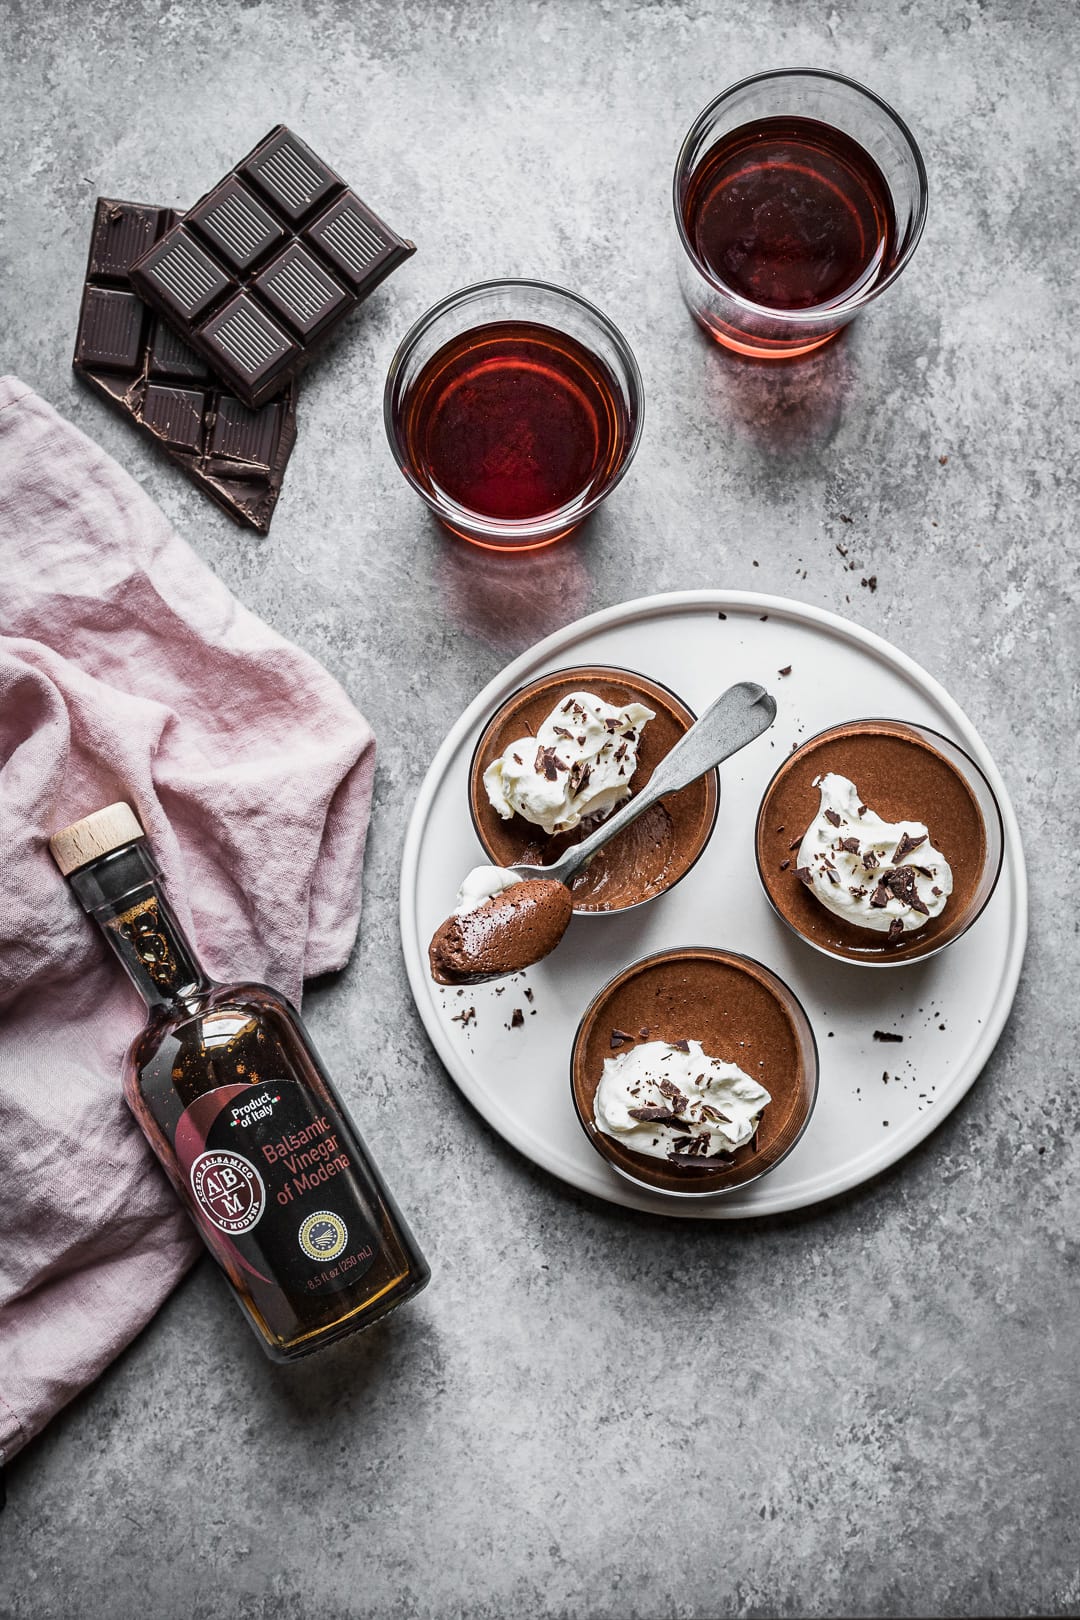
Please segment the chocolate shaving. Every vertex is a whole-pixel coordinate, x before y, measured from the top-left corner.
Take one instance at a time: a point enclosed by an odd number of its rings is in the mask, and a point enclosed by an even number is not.
[[[812,888],[813,884],[813,878],[811,870],[809,866],[796,867],[795,876],[805,885]]]
[[[858,854],[860,849],[859,839],[853,837],[848,837],[841,840],[839,847],[843,850],[853,854]]]
[[[678,1116],[676,1112],[667,1107],[656,1105],[644,1105],[626,1110],[631,1118],[644,1122],[673,1123],[677,1122]]]
[[[568,768],[564,762],[558,758],[553,747],[546,747],[542,745],[538,750],[533,769],[550,781],[557,781],[558,771],[566,771]]]
[[[794,850],[798,849],[802,841],[802,834],[789,843],[789,850]]]
[[[826,860],[823,863],[824,869],[831,883],[835,886],[840,885],[840,879],[836,869],[831,863]]]
[[[873,1030],[873,1040],[881,1042],[902,1042],[904,1038],[901,1034],[887,1031],[877,1030]]]
[[[782,871],[786,870],[790,867],[791,863],[790,859],[786,859],[779,864],[779,870]]]
[[[671,1080],[665,1077],[658,1082],[658,1087],[662,1095],[668,1098],[676,1112],[680,1113],[687,1107],[689,1099]]]
[[[610,1038],[610,1047],[614,1049],[633,1040],[633,1036],[617,1028],[612,1028]]]
[[[625,739],[614,752],[612,756],[613,760],[617,762],[621,761],[626,756],[627,750],[627,744]]]
[[[824,812],[825,819],[832,825],[838,828],[841,824],[841,818],[838,812],[829,807]]]
[[[902,936],[904,932],[903,921],[898,917],[892,919],[888,933],[888,938],[889,942],[893,942]]]
[[[870,897],[869,903],[871,907],[881,909],[887,906],[891,897],[890,891],[882,881]]]
[[[558,726],[554,726],[553,731],[555,735],[569,741],[572,740],[572,733],[564,727]]]
[[[905,857],[927,841],[927,835],[923,835],[915,839],[911,839],[905,830],[901,835],[894,854],[894,861],[898,865],[903,861]]]

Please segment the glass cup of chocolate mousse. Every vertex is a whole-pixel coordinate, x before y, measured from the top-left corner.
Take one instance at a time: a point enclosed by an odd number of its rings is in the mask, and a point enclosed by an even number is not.
[[[956,743],[926,726],[889,719],[860,719],[831,727],[803,743],[780,766],[765,791],[758,814],[755,842],[758,871],[765,893],[777,914],[807,943],[834,959],[881,967],[906,964],[932,956],[963,935],[983,911],[995,887],[1004,854],[1003,826],[996,796],[980,769]]]
[[[582,1017],[571,1052],[571,1085],[576,1114],[592,1146],[618,1174],[642,1187],[681,1198],[705,1198],[747,1186],[780,1163],[796,1145],[811,1118],[818,1088],[818,1052],[811,1024],[795,995],[771,970],[751,958],[713,947],[686,947],[653,954],[624,969],[598,993]]]
[[[549,865],[594,829],[604,816],[641,790],[658,764],[695,721],[695,713],[669,688],[639,673],[611,666],[578,666],[551,672],[518,689],[492,716],[477,743],[469,770],[469,802],[474,828],[487,857],[496,866]],[[718,810],[719,784],[716,770],[655,804],[601,850],[571,884],[574,914],[621,912],[664,893],[688,873],[709,842]]]

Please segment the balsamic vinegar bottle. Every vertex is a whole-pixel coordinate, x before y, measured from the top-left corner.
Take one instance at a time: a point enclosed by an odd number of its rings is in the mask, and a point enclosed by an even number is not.
[[[162,890],[159,870],[131,807],[116,803],[53,835],[49,848],[85,910],[92,915],[148,1005],[148,1020],[124,1057],[124,1089],[129,1106],[268,1354],[277,1361],[291,1361],[378,1320],[425,1287],[430,1271],[325,1072],[296,1011],[282,995],[264,984],[214,982],[204,973]]]

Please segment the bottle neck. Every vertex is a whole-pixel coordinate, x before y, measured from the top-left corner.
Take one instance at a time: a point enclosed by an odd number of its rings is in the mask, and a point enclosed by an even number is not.
[[[163,892],[159,869],[143,839],[109,853],[70,875],[69,882],[83,906],[96,922],[150,1009],[186,1006],[208,988],[211,982],[203,970],[193,948]]]

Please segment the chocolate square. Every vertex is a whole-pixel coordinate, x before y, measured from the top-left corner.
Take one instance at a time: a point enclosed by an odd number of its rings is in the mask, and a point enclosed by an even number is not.
[[[166,311],[180,317],[182,321],[191,320],[204,312],[229,285],[227,276],[182,226],[177,226],[166,234],[139,262],[138,274],[131,277],[136,288],[144,281]]]
[[[129,266],[152,245],[157,238],[161,210],[127,204],[107,202],[105,207],[99,207],[96,214],[87,273],[88,277],[127,280]]]
[[[185,222],[235,269],[245,270],[262,258],[285,237],[285,230],[235,177],[230,177],[185,215]]]
[[[240,166],[238,172],[251,181],[294,224],[305,217],[344,182],[302,141],[286,127],[280,125]]]
[[[205,401],[202,391],[186,390],[151,384],[146,388],[142,408],[142,422],[175,450],[196,451],[201,447]]]
[[[268,381],[283,369],[292,355],[299,352],[297,346],[251,297],[242,292],[201,329],[199,333],[212,355],[220,356],[225,362],[217,367],[223,376],[229,377],[239,370],[253,388]]]
[[[302,233],[306,240],[316,244],[352,287],[358,287],[377,274],[382,261],[395,251],[380,220],[351,192],[347,192]]]
[[[135,294],[129,291],[91,287],[84,300],[75,357],[78,363],[122,370],[134,368],[140,354],[145,308]]]
[[[269,466],[280,429],[281,405],[274,401],[254,411],[230,396],[223,396],[219,403],[208,449],[212,455],[258,466]]]
[[[255,279],[254,286],[302,338],[309,339],[320,331],[350,299],[350,295],[298,242],[294,242]]]
[[[190,381],[203,381],[209,379],[210,374],[207,362],[176,334],[162,317],[155,317],[149,351],[149,376]]]

